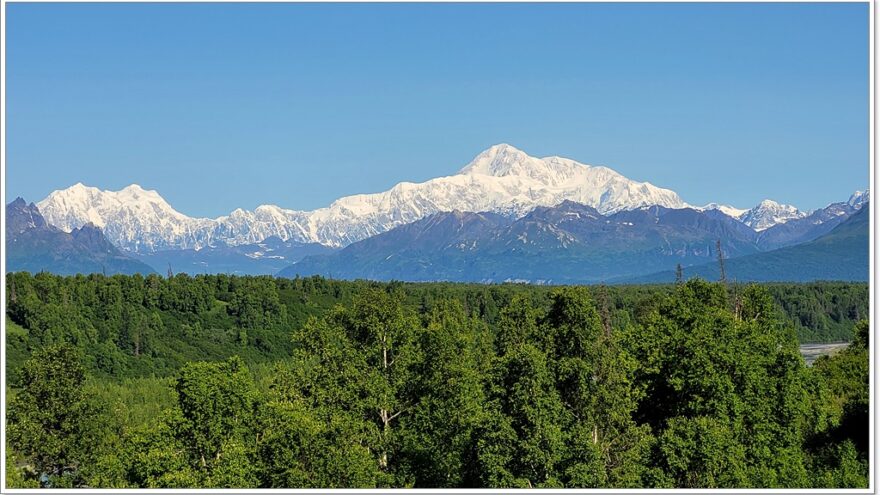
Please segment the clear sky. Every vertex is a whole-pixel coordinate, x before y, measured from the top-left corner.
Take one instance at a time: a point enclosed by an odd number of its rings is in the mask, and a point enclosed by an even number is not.
[[[185,214],[211,217],[266,203],[297,209],[319,208],[346,194],[383,191],[395,183],[452,174],[488,146],[504,141],[536,156],[558,155],[612,168],[629,177],[672,189],[693,205],[714,201],[747,208],[767,197],[807,209],[846,199],[851,192],[868,186],[868,4],[11,4],[7,4],[7,195],[37,202],[53,190],[79,183],[116,190],[133,182],[158,191],[176,208]]]

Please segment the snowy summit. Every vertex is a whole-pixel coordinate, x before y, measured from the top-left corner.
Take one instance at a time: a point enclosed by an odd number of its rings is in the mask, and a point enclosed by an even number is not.
[[[790,220],[806,217],[810,213],[800,211],[795,206],[781,204],[771,200],[765,199],[759,204],[738,217],[741,221],[752,228],[757,231],[761,231],[780,223],[784,223]]]

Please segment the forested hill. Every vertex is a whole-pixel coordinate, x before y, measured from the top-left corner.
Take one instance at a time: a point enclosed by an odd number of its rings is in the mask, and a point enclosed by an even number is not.
[[[33,275],[24,272],[7,275],[7,304],[10,327],[7,338],[10,377],[15,384],[19,366],[32,349],[68,340],[84,350],[91,370],[117,378],[172,374],[187,361],[223,359],[237,354],[251,364],[289,356],[293,348],[289,332],[302,326],[310,316],[321,316],[337,304],[348,304],[355,295],[369,288],[397,288],[404,296],[404,306],[424,317],[439,300],[452,299],[459,301],[467,314],[495,328],[501,311],[517,294],[527,298],[538,308],[548,308],[553,288],[516,284],[497,285],[437,283],[388,283],[328,280],[318,277],[291,279],[213,275],[189,276],[181,273],[169,279],[157,275],[111,276],[96,275],[63,277],[44,273]],[[814,283],[810,284],[770,284],[766,287],[801,343],[850,340],[854,323],[868,315],[868,284],[851,283]],[[617,327],[629,325],[675,288],[672,284],[649,286],[596,286],[586,289],[597,299],[607,300],[608,315]],[[730,286],[731,297],[743,286]]]
[[[793,315],[823,314],[844,326],[868,311],[865,285],[729,286],[697,280],[670,286],[612,288],[345,283],[316,279],[278,280],[266,277],[176,276],[63,277],[21,274],[8,277],[8,355],[7,478],[11,486],[82,487],[103,488],[154,487],[529,487],[786,488],[866,487],[868,483],[868,322],[855,323],[855,339],[847,350],[807,367],[798,352]]]

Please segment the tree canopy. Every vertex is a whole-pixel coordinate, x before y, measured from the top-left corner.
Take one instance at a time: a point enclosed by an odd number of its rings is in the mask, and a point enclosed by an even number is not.
[[[807,367],[798,352],[799,328],[777,286],[712,283],[696,279],[661,287],[543,287],[424,284],[338,283],[321,279],[276,280],[266,277],[55,276],[15,274],[15,301],[8,300],[9,384],[7,478],[10,487],[421,487],[570,487],[793,488],[866,487],[868,482],[868,323],[852,324],[852,345]],[[820,293],[812,301],[832,301],[842,323],[866,315],[850,286],[829,284],[824,290],[804,286],[801,294]]]

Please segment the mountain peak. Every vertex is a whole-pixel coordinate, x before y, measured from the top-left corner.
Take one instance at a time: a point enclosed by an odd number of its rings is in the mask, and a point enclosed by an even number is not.
[[[847,202],[848,205],[854,208],[860,208],[865,203],[869,201],[870,195],[870,190],[866,189],[865,191],[858,190],[853,193],[850,197]]]
[[[57,194],[65,194],[69,196],[81,197],[85,197],[91,194],[100,193],[100,189],[95,187],[89,186],[81,182],[77,182],[77,183],[65,189],[53,191],[52,195]]]
[[[69,233],[90,223],[101,229],[108,239],[124,248],[147,246],[152,249],[170,247],[166,239],[175,236],[182,237],[191,236],[191,230],[203,223],[203,219],[190,218],[176,211],[154,190],[147,190],[136,184],[132,184],[118,191],[103,190],[78,183],[68,188],[54,191],[36,205],[47,222],[65,232]]]
[[[807,212],[802,212],[792,205],[781,204],[770,199],[766,199],[744,213],[738,218],[744,223],[757,231],[761,231],[780,223],[784,223],[790,220],[800,218],[807,216]]]
[[[37,207],[32,203],[28,204],[23,198],[19,197],[6,206],[6,227],[7,235],[20,233],[32,229],[45,228],[47,225],[45,220],[41,215]]]
[[[122,191],[137,192],[148,192],[138,184],[134,183],[131,184],[122,189]]]
[[[470,184],[477,182],[492,183],[492,187],[506,194],[516,191],[513,203],[549,206],[555,205],[566,199],[591,206],[604,213],[608,213],[648,205],[661,205],[673,208],[688,207],[675,192],[657,187],[649,183],[632,180],[607,167],[587,165],[574,160],[557,156],[542,158],[533,157],[510,145],[502,143],[491,147],[481,153],[469,164],[459,171],[459,176],[470,176]],[[554,197],[554,201],[534,201],[541,195]]]
[[[714,210],[719,211],[724,214],[733,218],[738,218],[745,214],[749,210],[737,208],[733,206],[725,204],[721,204],[713,202],[711,202],[700,208],[696,209],[705,211]]]
[[[523,170],[522,164],[531,161],[541,161],[531,157],[523,151],[505,143],[501,143],[492,146],[476,156],[472,162],[460,170],[458,174],[481,175],[488,175],[497,177],[501,177],[511,175],[516,175]]]
[[[165,203],[165,201],[156,190],[151,190],[145,189],[139,185],[133,183],[118,192],[118,196],[121,198],[130,198],[136,200],[145,200],[149,202],[154,202]]]
[[[507,143],[498,143],[485,150],[484,153],[500,154],[511,153],[516,153],[525,154],[523,151]]]

